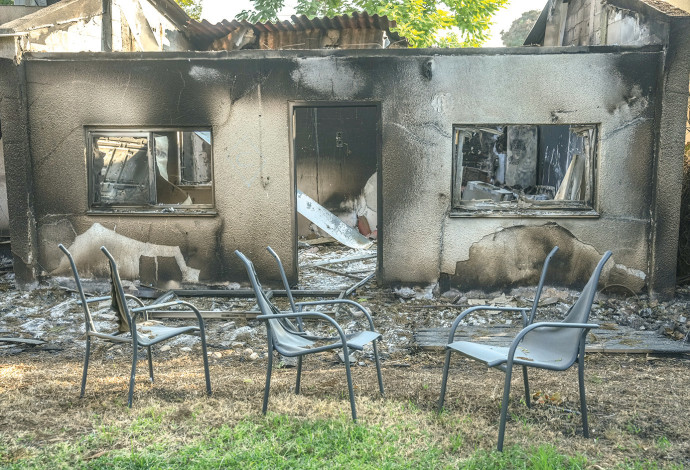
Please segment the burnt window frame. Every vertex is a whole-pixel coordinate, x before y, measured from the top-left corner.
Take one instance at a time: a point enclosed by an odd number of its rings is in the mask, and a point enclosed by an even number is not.
[[[564,217],[599,218],[597,195],[598,187],[598,171],[601,130],[601,123],[542,124],[526,123],[453,124],[451,132],[451,146],[452,170],[450,186],[450,217]],[[458,166],[461,160],[457,156],[456,131],[464,129],[472,130],[493,129],[498,127],[531,126],[541,127],[548,126],[567,126],[573,128],[588,128],[594,131],[589,143],[590,149],[590,154],[586,164],[586,176],[588,180],[587,191],[588,198],[584,201],[561,200],[529,201],[522,199],[511,201],[494,201],[482,200],[475,203],[468,201],[461,202],[460,194],[462,182],[458,180]]]
[[[207,125],[201,126],[162,126],[140,127],[102,126],[84,126],[85,150],[85,155],[87,162],[88,213],[92,214],[147,215],[216,215],[215,186],[216,188],[214,165],[215,156],[214,147],[214,132],[212,127]],[[151,202],[157,200],[156,173],[156,157],[150,143],[155,140],[155,134],[185,133],[183,132],[208,132],[210,136],[210,148],[209,169],[211,178],[209,183],[210,189],[210,203],[182,204],[176,204]],[[122,137],[145,137],[147,141],[147,154],[149,197],[149,202],[145,204],[114,203],[114,204],[101,203],[96,200],[98,182],[94,167],[93,148],[94,139],[99,136]]]

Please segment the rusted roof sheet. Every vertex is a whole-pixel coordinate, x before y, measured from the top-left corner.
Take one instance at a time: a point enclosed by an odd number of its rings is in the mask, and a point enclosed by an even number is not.
[[[210,44],[216,39],[228,36],[231,32],[241,27],[249,27],[259,32],[306,31],[318,29],[324,30],[333,29],[341,30],[346,29],[374,29],[388,31],[396,26],[396,21],[389,20],[386,16],[372,15],[365,12],[355,12],[350,15],[342,15],[331,18],[327,17],[310,19],[303,15],[291,15],[291,21],[285,20],[274,23],[270,22],[262,23],[250,23],[245,20],[240,21],[236,20],[229,21],[225,20],[214,25],[205,20],[200,22],[192,21],[187,24],[186,32],[191,40],[198,46],[202,48]]]

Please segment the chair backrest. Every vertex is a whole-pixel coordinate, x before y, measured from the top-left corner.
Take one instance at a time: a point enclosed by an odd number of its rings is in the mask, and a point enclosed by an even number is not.
[[[584,341],[583,329],[577,328],[566,328],[555,327],[551,328],[540,328],[529,333],[520,345],[529,350],[535,350],[540,349],[546,351],[558,360],[557,369],[564,369],[569,367],[576,361],[581,345],[580,341]],[[588,323],[594,298],[602,270],[612,253],[608,250],[600,260],[582,291],[578,299],[569,310],[561,323]]]
[[[278,265],[281,277],[291,308],[293,312],[297,312],[297,308],[292,293],[284,268],[280,259],[277,253],[269,246],[267,246],[267,250],[273,257],[276,261]]]
[[[543,287],[547,273],[549,265],[551,260],[555,254],[559,250],[559,246],[555,246],[547,256],[544,262],[543,266],[542,271],[535,296],[532,308],[529,316],[528,323],[529,324],[533,323],[535,317]]]
[[[122,333],[126,333],[131,331],[131,315],[127,304],[125,295],[121,280],[116,263],[113,257],[106,248],[102,245],[101,250],[106,256],[108,258],[110,270],[111,296],[111,307],[118,315],[118,331]]]
[[[575,323],[586,323],[588,320],[601,273],[605,264],[612,255],[612,251],[607,251],[603,256],[597,265],[589,280],[583,289],[577,301],[573,305],[562,322]]]
[[[254,267],[253,262],[237,249],[235,253],[243,263],[245,267],[257,300],[258,305],[262,315],[268,315],[280,313],[279,309],[269,301],[262,288]],[[281,344],[291,348],[312,345],[312,341],[303,338],[286,329],[278,319],[271,319],[267,321],[268,330],[272,337],[276,349],[280,349]]]
[[[79,274],[74,260],[71,254],[63,244],[59,244],[58,247],[66,256],[70,264],[75,281],[77,290],[79,294],[85,317],[85,324],[86,332],[92,331],[96,331],[88,305]]]

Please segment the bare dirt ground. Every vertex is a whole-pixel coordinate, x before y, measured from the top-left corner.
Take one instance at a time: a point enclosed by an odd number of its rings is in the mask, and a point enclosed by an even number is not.
[[[125,346],[95,341],[86,396],[78,399],[84,346],[82,313],[73,293],[52,285],[29,292],[15,291],[11,273],[0,279],[0,336],[32,337],[48,341],[37,347],[0,345],[0,430],[1,445],[17,458],[41,445],[75,441],[104,427],[126,425],[151,409],[164,410],[176,425],[165,429],[183,445],[197,435],[200,425],[217,426],[260,415],[267,354],[265,330],[259,322],[238,320],[208,320],[207,325],[213,397],[204,394],[199,338],[183,336],[155,349],[156,384],[149,383],[145,359],[140,362],[133,410],[126,409],[130,349]],[[521,288],[506,292],[437,292],[437,287],[384,289],[372,283],[360,289],[351,297],[371,310],[378,330],[384,335],[381,347],[386,398],[379,398],[371,350],[358,355],[353,370],[359,415],[363,424],[386,425],[403,420],[428,432],[429,442],[454,449],[461,455],[471,455],[477,448],[492,449],[495,445],[504,374],[455,356],[444,413],[435,414],[441,379],[442,351],[420,351],[413,342],[413,332],[420,328],[449,326],[455,316],[469,305],[492,302],[523,306],[530,304],[534,288]],[[525,408],[520,373],[514,377],[506,444],[554,444],[559,452],[570,455],[580,452],[605,469],[631,460],[690,466],[690,449],[687,405],[690,401],[690,363],[687,357],[662,357],[588,354],[586,380],[592,439],[582,438],[576,367],[564,373],[533,371],[530,382],[537,404],[531,409]],[[274,373],[269,411],[302,419],[340,418],[349,416],[343,365],[332,351],[305,359],[302,396],[292,395],[295,373],[289,360],[280,361]],[[600,291],[591,320],[612,321],[639,329],[654,330],[683,341],[687,339],[689,290],[680,288],[677,298],[667,302],[650,301],[646,296],[619,297]],[[375,258],[337,266],[353,274],[342,277],[308,266],[320,260],[353,255],[345,249],[300,250],[301,288],[348,288],[375,266]],[[541,320],[560,318],[575,298],[576,292],[548,287],[542,296]],[[253,299],[224,298],[190,299],[203,310],[250,310]],[[97,328],[114,329],[117,321],[105,302],[93,310]],[[349,331],[363,320],[351,311],[339,311],[335,316]],[[471,319],[478,324],[505,323],[518,320],[496,315]],[[119,436],[108,446],[123,449],[134,444]],[[325,331],[321,325],[308,324],[315,332]],[[281,308],[288,308],[285,299],[276,299]],[[463,445],[449,446],[459,438]]]
[[[248,362],[241,353],[229,352],[210,360],[214,395],[206,398],[199,350],[186,356],[156,360],[156,384],[148,383],[145,364],[141,364],[133,409],[126,409],[128,362],[98,359],[92,365],[86,396],[78,399],[81,362],[46,352],[5,358],[0,365],[0,428],[9,459],[29,455],[44,446],[59,443],[73,443],[110,427],[127,428],[139,418],[155,412],[166,416],[161,436],[184,445],[199,437],[199,429],[234,424],[248,417],[259,417],[266,360]],[[583,439],[578,408],[576,368],[560,374],[537,371],[531,374],[532,391],[546,398],[529,409],[521,402],[523,390],[519,379],[514,382],[505,445],[554,445],[561,454],[582,454],[603,469],[633,461],[690,465],[690,443],[687,439],[690,363],[684,359],[593,355],[587,358],[587,393],[589,404],[591,439]],[[378,395],[374,365],[369,361],[353,369],[360,424],[389,426],[403,422],[426,433],[427,440],[408,445],[450,447],[453,440],[462,442],[453,451],[469,457],[476,449],[494,449],[504,374],[462,359],[454,361],[444,414],[434,413],[440,385],[442,353],[423,353],[406,358],[406,367],[384,362],[385,399]],[[343,367],[326,354],[305,361],[302,395],[293,396],[295,370],[285,367],[274,372],[269,411],[299,419],[348,419],[349,413]],[[143,446],[124,434],[89,452],[97,454],[114,449]]]

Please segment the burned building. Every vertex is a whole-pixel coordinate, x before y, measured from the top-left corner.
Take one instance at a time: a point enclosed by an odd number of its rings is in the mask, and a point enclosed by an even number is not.
[[[158,283],[213,283],[246,279],[233,251],[238,249],[252,257],[263,280],[279,276],[264,246],[271,245],[280,255],[295,281],[298,232],[296,190],[319,161],[327,163],[312,182],[340,198],[355,192],[375,174],[378,239],[378,279],[383,283],[430,283],[487,289],[534,282],[546,253],[555,245],[562,247],[552,269],[555,281],[570,285],[584,281],[602,252],[611,249],[616,260],[604,274],[604,283],[663,294],[673,292],[682,160],[683,130],[677,124],[685,111],[677,105],[677,90],[688,90],[690,30],[687,16],[667,16],[669,36],[664,44],[491,49],[236,50],[220,52],[81,53],[25,53],[19,65],[8,59],[0,61],[0,112],[7,169],[12,242],[18,283],[30,284],[43,275],[65,275],[68,270],[56,244],[69,246],[83,270],[100,277],[107,272],[97,248],[105,244],[119,260],[123,276]],[[332,147],[328,155],[315,148]]]
[[[187,28],[189,18],[173,0],[62,0],[0,25],[0,49],[3,57],[19,57],[26,52],[73,52],[120,51],[127,52],[150,51],[175,51],[194,50]],[[26,7],[13,6],[15,11]]]
[[[675,53],[673,45],[683,41],[687,36],[687,28],[682,21],[690,14],[690,2],[686,0],[608,0],[600,2],[587,0],[564,2],[557,0],[549,0],[542,11],[540,17],[525,41],[525,45],[556,46],[607,45],[633,45],[637,46],[660,45],[666,53]],[[658,209],[657,223],[675,225],[680,218],[680,245],[678,251],[678,275],[686,277],[690,272],[690,206],[687,198],[690,193],[690,163],[685,161],[684,174],[676,159],[675,166],[660,167],[657,171],[673,172],[683,179],[683,198],[679,207],[668,205],[669,196],[667,192],[657,200],[663,206]],[[690,108],[687,91],[673,83],[668,89],[674,95],[677,115],[676,129],[685,128],[690,119]],[[677,265],[668,258],[657,274],[672,277]],[[679,242],[671,237],[659,241],[670,246]],[[686,148],[690,143],[690,126],[685,135]],[[661,139],[658,145],[670,145]],[[682,148],[677,150],[682,160]],[[675,185],[670,187],[672,192],[677,190]]]
[[[193,50],[194,46],[188,38],[187,25],[190,19],[173,0],[62,0],[16,1],[14,5],[0,5],[0,56],[20,61],[25,52],[47,52],[122,51],[126,52],[149,51],[168,51]],[[2,155],[2,138],[0,134],[0,237],[9,237],[9,217],[7,207],[4,162]]]

